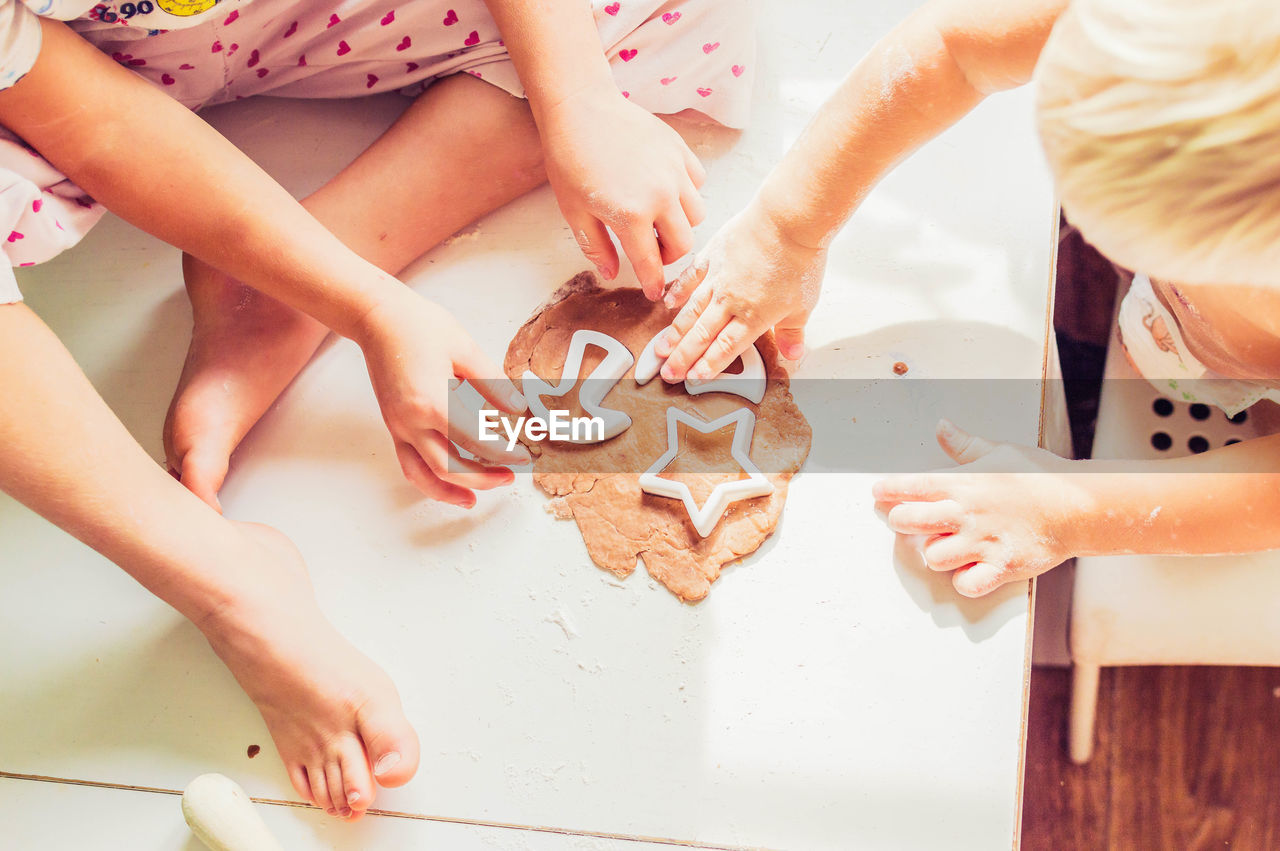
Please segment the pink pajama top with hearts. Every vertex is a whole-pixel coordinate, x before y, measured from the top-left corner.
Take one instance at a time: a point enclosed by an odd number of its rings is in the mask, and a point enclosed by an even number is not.
[[[101,50],[193,109],[260,94],[307,98],[351,97],[394,90],[414,97],[440,77],[465,72],[523,98],[524,93],[494,21],[479,0],[109,0],[0,0],[0,90],[12,85],[31,68],[40,49],[39,16],[63,20]],[[748,0],[592,0],[602,44],[621,93],[653,113],[668,114],[693,111],[728,127],[744,127],[748,116],[754,61],[754,26]],[[11,268],[43,262],[78,242],[104,212],[101,207],[15,135],[0,126],[0,245],[10,263],[0,263],[0,304],[22,299]]]

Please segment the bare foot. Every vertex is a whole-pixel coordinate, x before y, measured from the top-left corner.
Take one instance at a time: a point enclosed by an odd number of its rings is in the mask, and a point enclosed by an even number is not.
[[[184,267],[193,309],[194,327],[187,358],[164,425],[164,444],[169,466],[187,488],[220,512],[217,496],[227,472],[230,456],[250,429],[270,407],[314,353],[329,332],[314,319],[239,282],[193,258],[184,257]]]
[[[373,804],[377,785],[388,787],[403,785],[415,774],[419,760],[419,739],[403,712],[398,692],[386,673],[352,646],[333,627],[318,609],[303,561],[287,538],[267,526],[237,523],[249,543],[256,580],[251,598],[228,605],[198,624],[217,653],[261,712],[297,792],[328,813],[349,819],[357,819]]]

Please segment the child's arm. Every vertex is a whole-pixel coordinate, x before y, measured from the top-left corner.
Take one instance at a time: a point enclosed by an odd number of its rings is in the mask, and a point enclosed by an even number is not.
[[[198,625],[218,608],[236,603],[235,597],[262,581],[250,567],[251,544],[235,531],[237,527],[217,514],[175,481],[143,451],[103,402],[62,344],[29,308],[20,303],[0,305],[0,483],[0,488],[127,570],[139,582]]]
[[[878,180],[911,152],[961,118],[990,93],[1025,83],[1066,0],[1031,0],[994,4],[980,0],[942,0],[925,5],[880,41],[852,71],[763,184],[750,205],[722,229],[670,287],[667,306],[685,305],[656,352],[668,357],[662,375],[668,381],[709,377],[722,371],[761,334],[773,327],[784,356],[796,360],[803,351],[803,327],[816,301],[824,271],[826,247]]]
[[[706,176],[701,165],[679,135],[662,121],[623,97],[614,83],[588,3],[583,0],[486,0],[526,91],[543,144],[548,178],[565,217],[584,253],[607,280],[618,273],[619,259],[605,226],[614,230],[647,296],[657,299],[663,288],[663,265],[673,263],[692,249],[692,228],[703,219],[703,203],[698,190]]]
[[[492,463],[523,463],[523,456],[477,440],[475,423],[449,422],[448,380],[455,375],[469,379],[491,403],[514,413],[525,406],[513,387],[451,317],[342,245],[264,172],[193,113],[90,46],[63,25],[42,19],[43,45],[34,68],[12,87],[0,93],[0,122],[17,133],[70,178],[120,216],[264,292],[302,310],[361,345],[405,474],[429,496],[465,504],[475,499],[468,488],[493,486],[511,481],[511,472],[459,460],[450,439]]]
[[[894,532],[927,538],[922,554],[932,570],[953,571],[953,585],[965,596],[981,596],[1008,582],[1029,579],[1074,556],[1122,554],[1208,554],[1254,552],[1280,547],[1280,434],[1184,458],[1145,462],[1069,461],[1040,449],[990,443],[942,421],[937,437],[945,452],[962,465],[959,469],[889,477],[875,484],[873,493]]]

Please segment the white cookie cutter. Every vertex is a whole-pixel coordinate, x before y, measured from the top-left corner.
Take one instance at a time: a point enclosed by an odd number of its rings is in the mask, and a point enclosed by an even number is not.
[[[668,449],[638,478],[641,490],[655,495],[679,499],[683,502],[695,529],[703,539],[713,531],[731,502],[772,494],[775,488],[750,459],[749,452],[754,430],[755,416],[748,408],[742,408],[710,421],[705,421],[681,409],[670,406],[667,410]],[[659,473],[668,466],[678,453],[678,425],[681,421],[702,434],[709,434],[730,424],[736,425],[731,446],[731,455],[748,475],[748,478],[722,483],[715,486],[703,507],[698,508],[687,485],[677,480],[660,477]]]
[[[602,400],[614,387],[634,361],[631,352],[615,338],[597,331],[583,329],[575,332],[571,339],[560,381],[553,387],[529,369],[522,375],[522,389],[532,413],[544,419],[550,420],[550,414],[542,398],[549,396],[565,396],[578,382],[586,349],[590,344],[604,349],[607,355],[584,381],[579,396],[580,405],[588,415],[599,418],[604,422],[603,436],[597,439],[585,428],[584,434],[569,441],[577,443],[595,443],[610,439],[625,431],[632,423],[631,417],[624,412],[603,407]]]
[[[723,374],[707,381],[688,379],[684,382],[686,392],[692,395],[714,392],[724,392],[738,395],[758,405],[763,399],[766,388],[766,377],[763,359],[754,344],[741,354],[743,369],[740,374]],[[634,375],[637,384],[644,385],[658,374],[666,358],[657,357],[655,350],[656,344],[665,332],[660,332],[648,342],[637,360]]]

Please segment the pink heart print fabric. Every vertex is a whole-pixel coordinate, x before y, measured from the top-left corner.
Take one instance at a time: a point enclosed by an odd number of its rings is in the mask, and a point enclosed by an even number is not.
[[[262,94],[304,98],[350,97],[392,91],[415,97],[441,77],[464,72],[517,96],[525,95],[498,29],[482,0],[349,0],[317,3],[300,0],[139,0],[87,3],[83,0],[0,0],[0,88],[15,83],[35,59],[30,33],[38,15],[62,19],[95,46],[192,109]],[[654,114],[692,113],[728,127],[743,128],[748,118],[755,60],[754,24],[748,0],[593,0],[593,15],[620,92]],[[22,298],[8,269],[43,262],[76,243],[101,216],[102,208],[13,134],[0,127],[0,238],[9,264],[0,264],[0,304]]]

